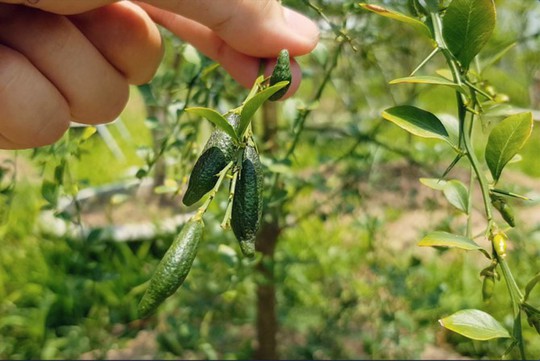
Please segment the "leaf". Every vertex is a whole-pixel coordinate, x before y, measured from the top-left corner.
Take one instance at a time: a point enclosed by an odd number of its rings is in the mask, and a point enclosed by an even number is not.
[[[391,84],[412,83],[419,84],[440,85],[447,86],[464,94],[468,95],[466,90],[461,86],[447,79],[442,77],[432,76],[414,76],[410,77],[406,77],[395,79],[389,82]]]
[[[515,41],[502,49],[495,54],[485,59],[482,59],[481,64],[481,69],[484,70],[488,68],[498,62],[505,54],[516,46],[516,45]]]
[[[44,199],[49,203],[54,206],[56,206],[58,201],[59,191],[59,186],[57,183],[46,180],[44,180],[41,187],[41,194]]]
[[[459,130],[460,126],[459,121],[455,116],[448,114],[441,114],[438,116],[446,130],[449,135],[449,140],[455,144],[459,144]]]
[[[156,106],[158,103],[152,91],[152,88],[149,83],[141,85],[137,86],[137,87],[144,102],[147,107],[150,106]]]
[[[452,70],[444,68],[446,69],[437,69],[435,72],[435,73],[444,78],[450,81],[454,80],[453,79],[453,76],[451,71]]]
[[[415,135],[426,138],[437,138],[449,142],[448,134],[441,121],[433,114],[429,112],[413,106],[403,105],[386,109],[382,114],[384,118],[394,123],[403,129]]]
[[[519,194],[508,191],[501,189],[493,188],[490,190],[494,193],[501,195],[518,199],[526,201],[530,201],[532,199],[528,197],[520,194]]]
[[[526,302],[531,292],[538,283],[539,281],[540,283],[540,273],[537,273],[527,284],[525,288],[524,302]]]
[[[200,107],[192,107],[186,109],[187,112],[204,117],[226,133],[234,139],[238,139],[238,138],[234,129],[229,123],[223,115],[216,111],[210,108]]]
[[[358,4],[363,8],[379,15],[403,22],[410,25],[414,28],[419,31],[426,36],[431,37],[431,33],[428,27],[422,22],[416,19],[395,11],[387,9],[383,7],[376,5],[372,5],[363,3]]]
[[[427,247],[443,247],[458,248],[466,250],[478,250],[483,249],[472,240],[466,237],[445,232],[441,231],[434,231],[426,235],[418,244],[418,246]]]
[[[96,127],[92,126],[88,126],[86,127],[85,127],[83,132],[80,137],[81,142],[82,141],[85,141],[89,139],[90,137],[96,133],[97,129]]]
[[[495,6],[493,0],[453,0],[448,7],[445,15],[443,19],[443,36],[449,49],[452,53],[461,63],[464,68],[467,68],[474,57],[479,53],[491,36],[495,26],[496,17]]]
[[[443,188],[443,192],[448,201],[455,207],[460,210],[466,214],[468,214],[468,207],[469,199],[468,191],[465,185],[461,182],[457,180],[449,180]]]
[[[442,191],[444,188],[447,182],[446,180],[438,178],[419,178],[420,182],[428,187],[433,189]]]
[[[496,183],[499,179],[503,169],[506,165],[517,153],[523,146],[531,135],[533,124],[532,113],[528,112],[526,113],[521,113],[509,116],[503,120],[493,128],[488,138],[485,153],[486,162]]]
[[[496,320],[492,316],[485,312],[474,309],[465,309],[457,312],[450,316],[439,320],[441,326],[474,340],[488,340],[496,338],[509,338],[511,337],[507,330]]]
[[[265,101],[269,99],[272,95],[290,83],[287,81],[281,81],[263,90],[248,98],[242,107],[240,115],[240,123],[238,129],[238,135],[241,139],[250,123],[251,119],[255,113]]]

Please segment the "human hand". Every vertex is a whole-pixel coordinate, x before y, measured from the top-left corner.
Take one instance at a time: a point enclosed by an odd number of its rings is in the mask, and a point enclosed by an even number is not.
[[[140,84],[150,80],[158,66],[162,53],[162,45],[157,27],[147,14],[133,3],[108,0],[0,0],[0,128],[0,149],[21,149],[49,144],[61,137],[72,121],[90,124],[100,124],[115,119],[125,106],[129,91],[128,84]],[[277,1],[203,0],[148,0],[144,3],[137,2],[153,19],[218,62],[242,85],[249,87],[257,76],[260,58],[275,57],[281,48],[287,48],[292,56],[308,53],[317,44],[318,32],[314,24],[301,15],[282,8]],[[289,94],[298,87],[300,76],[299,66],[293,62],[293,82]],[[28,5],[28,7],[6,3]]]

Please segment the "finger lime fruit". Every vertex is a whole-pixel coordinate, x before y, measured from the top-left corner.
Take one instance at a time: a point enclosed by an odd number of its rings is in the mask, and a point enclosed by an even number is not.
[[[289,83],[284,87],[272,95],[268,100],[274,101],[278,100],[284,96],[290,86],[292,75],[290,67],[290,61],[288,49],[284,49],[280,51],[278,58],[276,66],[274,68],[270,78],[270,86],[282,81],[288,81]]]
[[[482,288],[482,293],[483,301],[485,302],[489,301],[492,297],[494,293],[495,282],[495,278],[492,276],[485,276],[483,281]]]
[[[498,232],[492,237],[492,241],[493,247],[495,251],[499,257],[504,258],[506,257],[506,253],[508,236],[504,233],[502,232]]]
[[[205,146],[202,153],[193,167],[188,184],[188,187],[183,198],[183,202],[186,206],[190,206],[198,201],[215,186],[218,179],[218,173],[225,168],[228,163],[233,159],[237,147],[233,139],[226,133],[220,129],[216,129],[212,133]],[[239,122],[239,115],[232,113],[227,116],[228,121],[235,129]]]
[[[147,317],[154,312],[157,308],[165,299],[173,294],[182,284],[186,278],[190,270],[198,249],[199,242],[202,236],[204,224],[201,220],[190,220],[184,226],[167,251],[158,265],[150,281],[150,283],[143,297],[138,306],[138,312],[141,318]]]
[[[503,197],[492,196],[491,198],[493,206],[497,209],[503,218],[509,226],[514,227],[515,227],[515,219],[514,212],[512,208],[506,201]]]
[[[235,186],[232,209],[231,220],[231,227],[239,243],[243,254],[248,257],[253,257],[255,252],[255,240],[256,234],[261,222],[263,199],[262,195],[263,187],[263,175],[262,166],[256,149],[252,146],[248,145],[244,150],[241,169]]]

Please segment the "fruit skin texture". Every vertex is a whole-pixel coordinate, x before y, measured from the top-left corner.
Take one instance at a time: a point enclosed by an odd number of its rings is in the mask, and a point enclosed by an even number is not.
[[[212,133],[205,146],[202,153],[195,164],[191,173],[186,192],[183,198],[183,202],[186,206],[190,206],[198,201],[215,186],[218,179],[217,175],[233,158],[237,147],[232,138],[222,130],[216,128]],[[239,115],[232,113],[227,116],[228,121],[235,129],[239,122]]]
[[[292,74],[290,68],[290,62],[288,50],[282,49],[278,57],[277,63],[271,75],[269,84],[271,86],[279,82],[284,81],[290,81],[287,85],[272,95],[268,100],[274,101],[278,100],[284,96],[288,89],[290,85],[292,78]]]
[[[499,212],[503,218],[511,227],[515,227],[515,218],[513,210],[509,204],[502,198],[498,197],[493,197],[492,195],[492,203],[494,206]]]
[[[255,240],[256,234],[261,222],[263,199],[262,195],[264,178],[259,156],[255,148],[249,145],[245,149],[243,155],[242,167],[235,186],[232,209],[231,222],[231,227],[240,244],[240,247],[244,255],[248,257],[253,257],[255,250]]]
[[[495,251],[499,257],[504,258],[506,257],[506,249],[507,245],[506,245],[508,238],[506,234],[501,232],[498,232],[493,236],[492,241]]]
[[[150,281],[150,283],[143,297],[138,306],[138,313],[141,318],[149,316],[166,298],[170,296],[182,285],[190,270],[198,249],[199,243],[202,236],[204,224],[201,220],[190,220],[182,229],[167,251],[158,265]]]
[[[482,288],[482,293],[483,301],[485,302],[489,301],[492,297],[494,292],[495,280],[493,276],[486,276],[483,281]]]

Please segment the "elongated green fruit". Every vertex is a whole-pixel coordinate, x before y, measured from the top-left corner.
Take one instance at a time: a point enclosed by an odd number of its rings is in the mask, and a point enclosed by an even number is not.
[[[231,227],[235,235],[239,242],[241,250],[245,256],[252,257],[255,251],[255,237],[261,221],[263,201],[262,195],[263,187],[263,172],[258,153],[254,147],[248,145],[244,150],[241,170],[235,186],[232,209],[231,220]]]
[[[278,58],[276,66],[275,66],[270,78],[270,86],[282,81],[290,81],[287,85],[272,95],[268,100],[274,101],[278,100],[284,96],[288,89],[290,85],[292,78],[292,74],[290,68],[290,61],[288,49],[284,49],[280,51]]]
[[[233,158],[237,147],[232,138],[222,130],[216,128],[212,133],[202,153],[195,164],[191,173],[187,189],[182,201],[186,206],[190,206],[198,201],[215,186],[218,179],[217,175]],[[239,115],[232,113],[226,118],[235,129],[239,122]]]
[[[512,207],[508,204],[504,198],[492,195],[491,200],[493,205],[499,212],[503,218],[511,227],[515,227],[515,218],[514,213]]]
[[[482,292],[483,302],[487,302],[492,298],[494,291],[495,282],[495,278],[492,276],[485,276],[483,281],[482,288]]]
[[[182,284],[187,276],[190,270],[198,249],[199,242],[203,232],[204,223],[200,220],[190,220],[183,228],[171,245],[158,265],[150,281],[150,283],[143,297],[138,306],[138,312],[141,318],[146,317],[155,311],[158,306],[168,297],[172,295]]]

